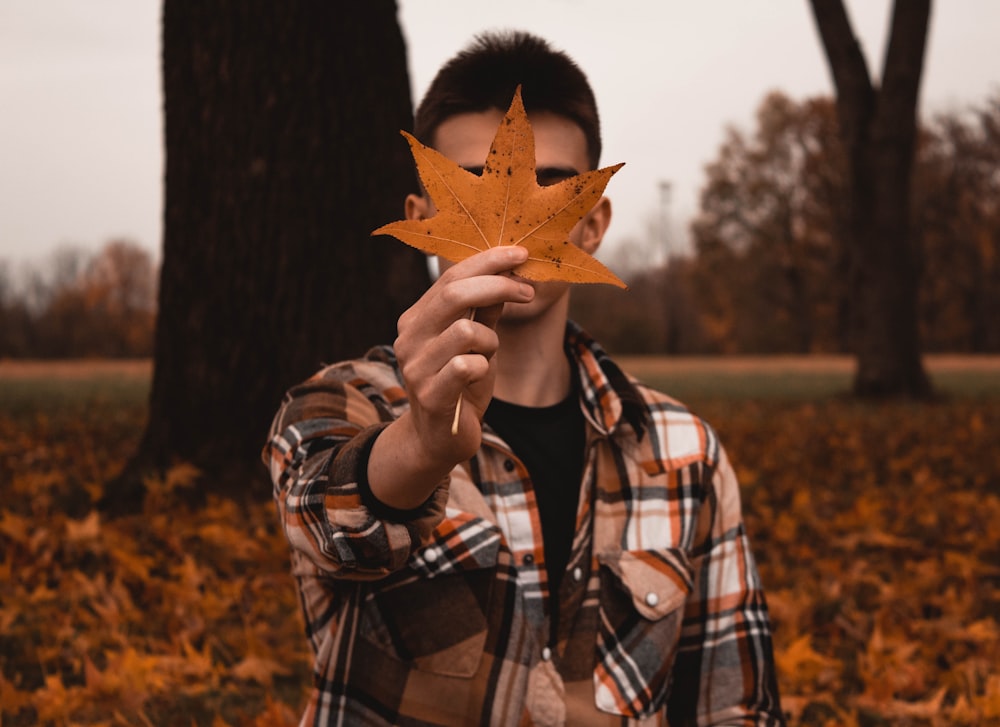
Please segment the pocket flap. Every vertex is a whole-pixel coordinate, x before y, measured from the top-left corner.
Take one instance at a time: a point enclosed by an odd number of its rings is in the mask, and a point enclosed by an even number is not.
[[[680,636],[686,600],[693,587],[692,570],[686,554],[678,549],[658,549],[597,554],[601,566],[600,621],[597,643],[597,662],[594,673],[595,704],[600,710],[613,714],[642,719],[648,718],[664,707],[669,693],[672,668]]]
[[[686,554],[678,549],[661,549],[657,550],[625,551],[598,555],[598,561],[616,575],[621,585],[629,594],[637,611],[644,617],[651,620],[658,620],[675,610],[683,604],[692,590],[692,570]]]

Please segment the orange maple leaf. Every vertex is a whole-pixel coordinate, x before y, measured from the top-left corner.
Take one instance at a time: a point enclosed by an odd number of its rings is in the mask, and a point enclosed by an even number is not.
[[[424,220],[402,220],[379,227],[371,234],[389,234],[420,250],[458,262],[480,251],[500,245],[522,245],[529,250],[529,259],[513,271],[519,276],[535,281],[560,280],[578,283],[606,283],[625,288],[625,284],[601,263],[568,240],[570,230],[599,201],[610,178],[623,164],[581,173],[550,186],[540,186],[536,181],[534,136],[518,88],[510,107],[499,126],[480,176],[468,171],[404,131],[424,187],[438,210],[434,216]]]

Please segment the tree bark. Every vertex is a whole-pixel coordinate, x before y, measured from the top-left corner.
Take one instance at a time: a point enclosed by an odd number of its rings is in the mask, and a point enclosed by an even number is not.
[[[163,258],[148,427],[137,453],[111,497],[135,498],[137,478],[181,460],[197,466],[214,492],[269,496],[270,490],[260,456],[270,421],[284,390],[313,373],[322,363],[362,354],[372,344],[393,341],[397,317],[429,284],[423,255],[386,237],[370,237],[370,230],[402,216],[403,198],[416,187],[412,161],[399,131],[413,125],[404,43],[393,0],[370,0],[349,4],[300,0],[279,3],[243,0],[163,1],[163,74],[166,162]]]
[[[918,96],[930,13],[931,0],[896,0],[880,89],[874,86],[842,0],[810,0],[836,90],[840,130],[848,157],[850,207],[846,245],[850,264],[850,287],[852,292],[851,337],[857,360],[854,388],[856,395],[868,397],[901,396],[923,398],[932,392],[922,361],[918,311],[920,253],[910,230],[911,182],[916,140]]]

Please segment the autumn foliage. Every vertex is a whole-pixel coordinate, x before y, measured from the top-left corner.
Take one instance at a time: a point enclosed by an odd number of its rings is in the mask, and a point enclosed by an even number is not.
[[[776,631],[776,652],[784,707],[799,725],[1000,725],[1000,546],[995,527],[1000,520],[1000,408],[995,398],[991,404],[968,400],[923,405],[901,404],[878,408],[836,400],[789,405],[750,401],[726,406],[715,415],[738,460],[738,472],[745,490],[748,526],[756,545]]]
[[[0,667],[2,725],[296,725],[311,664],[284,543],[266,492],[250,505],[191,491],[194,473],[182,465],[151,483],[141,514],[110,520],[96,509],[105,482],[132,452],[146,412],[140,398],[123,402],[102,391],[74,400],[64,393],[44,407],[10,396],[11,383],[0,380]],[[783,702],[793,725],[1000,725],[1000,493],[1000,399],[961,397],[935,403],[874,406],[848,400],[698,396],[688,402],[715,424],[732,455],[743,486],[747,522],[771,605]]]
[[[839,138],[834,103],[826,97],[795,101],[778,92],[768,95],[759,106],[754,130],[729,129],[714,161],[707,166],[699,213],[691,226],[695,251],[693,277],[697,309],[708,351],[724,352],[829,352],[853,350],[849,322],[855,302],[848,281],[857,261],[843,244],[849,210],[846,154]],[[921,127],[913,184],[912,243],[923,272],[918,315],[925,350],[987,352],[1000,351],[1000,239],[1000,96],[995,96],[979,107],[938,115]]]
[[[156,311],[157,269],[148,251],[128,239],[114,239],[92,254],[68,246],[57,249],[40,268],[29,267],[16,272],[0,258],[0,358],[125,357],[145,357],[151,355]]]
[[[143,513],[115,520],[106,519],[93,505],[103,493],[103,482],[113,475],[134,448],[144,411],[91,403],[91,415],[68,411],[0,417],[0,552],[0,581],[4,584],[0,601],[0,697],[3,725],[144,724],[280,725],[297,723],[296,707],[308,678],[308,662],[283,539],[267,504],[241,505],[208,494],[200,508],[190,505],[195,472],[180,465],[161,480],[149,482]]]
[[[661,241],[652,230],[648,240],[624,241],[614,249],[614,224],[600,256],[630,284],[628,293],[608,286],[576,286],[573,315],[614,352],[674,353],[847,352],[852,350],[848,323],[851,303],[846,278],[852,261],[838,243],[846,213],[845,160],[837,132],[833,102],[828,97],[796,100],[776,92],[761,100],[754,129],[729,128],[706,171],[699,211],[691,227],[691,257],[673,257],[665,267],[648,265]],[[1000,189],[1000,95],[995,94],[982,103],[923,120],[914,175],[913,227],[923,269],[918,316],[925,351],[1000,352]],[[66,249],[26,275],[0,260],[0,357],[126,356],[149,355],[152,348],[156,272],[150,259],[127,241],[112,241],[91,259]],[[639,248],[630,265],[623,252]]]

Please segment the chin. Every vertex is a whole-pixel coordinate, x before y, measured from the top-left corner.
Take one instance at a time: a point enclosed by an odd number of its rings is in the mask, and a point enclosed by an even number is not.
[[[509,302],[505,303],[500,319],[502,321],[508,322],[521,321],[535,317],[539,311],[539,307],[536,300],[529,303],[513,303]]]
[[[533,283],[536,292],[533,300],[527,303],[505,303],[500,322],[515,324],[525,324],[543,317],[561,314],[565,316],[568,312],[568,302],[569,284],[560,282],[548,282],[544,283]]]

